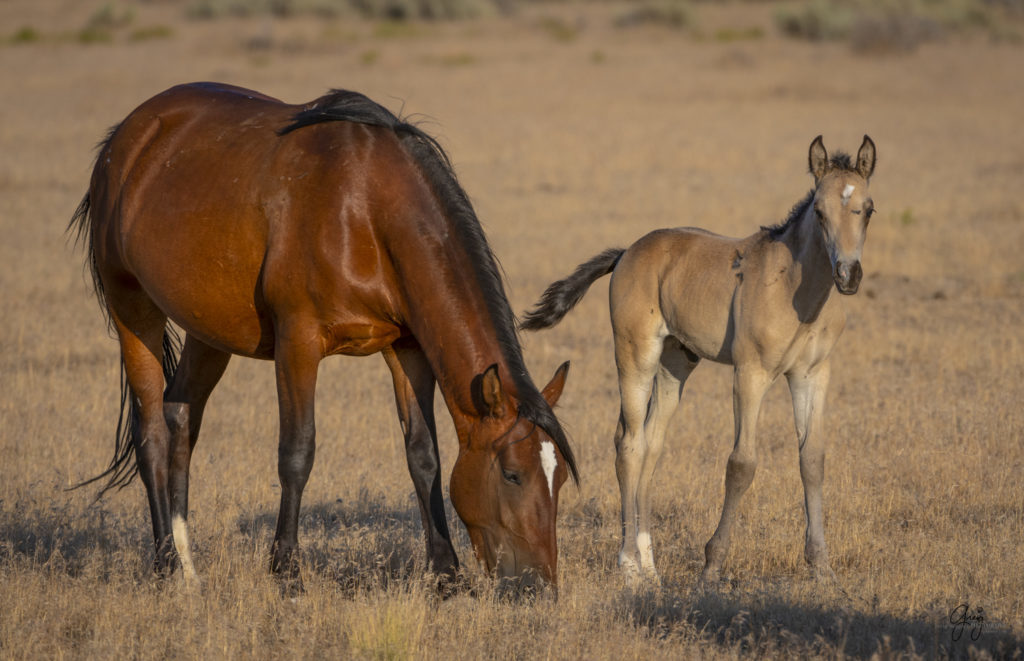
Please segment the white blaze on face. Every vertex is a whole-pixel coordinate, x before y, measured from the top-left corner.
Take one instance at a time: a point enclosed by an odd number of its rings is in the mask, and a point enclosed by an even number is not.
[[[541,464],[546,477],[551,495],[553,498],[553,488],[554,474],[557,467],[557,460],[553,443],[549,441],[545,441],[541,443],[540,456]]]
[[[847,184],[844,189],[841,196],[841,201],[843,206],[846,206],[849,202],[852,195],[855,190],[855,186],[851,184]]]

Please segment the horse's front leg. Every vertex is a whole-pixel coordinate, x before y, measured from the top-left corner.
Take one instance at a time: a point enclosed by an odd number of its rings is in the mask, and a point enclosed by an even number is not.
[[[441,470],[433,411],[435,376],[418,343],[411,339],[401,339],[382,352],[392,374],[397,408],[404,435],[408,467],[418,499],[424,529],[429,570],[438,575],[438,590],[445,594],[456,588],[459,564],[451,539],[445,512],[441,482]]]
[[[729,549],[731,534],[740,500],[751,484],[755,474],[758,461],[756,439],[756,424],[764,395],[771,383],[771,377],[763,371],[759,364],[737,366],[734,375],[733,396],[734,400],[735,436],[734,447],[728,459],[725,482],[725,496],[720,521],[714,534],[705,547],[705,565],[701,575],[701,583],[707,585],[714,584],[719,580],[721,567]]]
[[[299,565],[297,533],[301,497],[313,464],[315,452],[315,424],[314,417],[315,389],[319,362],[322,357],[317,340],[301,334],[280,333],[275,344],[275,364],[280,416],[280,432],[278,458],[278,470],[281,486],[281,503],[272,554],[271,570],[282,578],[282,590],[287,595],[295,595],[303,591]]]
[[[794,416],[800,455],[800,469],[805,495],[805,510],[807,526],[805,540],[805,558],[818,578],[830,578],[835,576],[830,566],[824,534],[822,491],[824,476],[825,442],[822,430],[824,409],[830,373],[829,363],[823,362],[809,370],[801,370],[786,374],[793,401]]]

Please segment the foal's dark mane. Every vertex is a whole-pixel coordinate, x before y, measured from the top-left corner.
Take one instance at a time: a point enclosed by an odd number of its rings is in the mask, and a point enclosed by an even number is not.
[[[333,121],[346,121],[386,128],[394,131],[419,166],[453,225],[467,252],[490,313],[500,347],[508,365],[519,396],[518,414],[541,427],[556,443],[569,468],[573,480],[578,483],[578,475],[575,458],[566,436],[551,408],[528,376],[516,330],[516,320],[507,299],[499,266],[468,197],[458,182],[448,156],[435,138],[361,94],[345,90],[333,90],[326,95],[309,104],[292,118],[293,122],[279,131],[279,136],[311,125]]]
[[[767,233],[768,238],[775,240],[779,238],[793,225],[801,218],[813,201],[816,190],[812,188],[802,199],[793,206],[785,220],[778,224],[770,226],[762,226],[761,229]],[[841,151],[837,151],[829,158],[829,169],[855,172],[855,167],[850,155]]]

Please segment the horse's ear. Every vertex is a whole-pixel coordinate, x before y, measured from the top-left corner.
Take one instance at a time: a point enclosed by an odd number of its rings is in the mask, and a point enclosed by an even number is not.
[[[565,384],[569,367],[569,361],[565,361],[557,370],[549,383],[542,389],[542,394],[549,406],[554,407],[561,395]]]
[[[474,379],[478,385],[474,390],[474,397],[481,414],[493,417],[501,417],[506,411],[506,400],[498,372],[498,366],[496,362],[486,369],[484,373]]]
[[[875,144],[868,135],[865,135],[863,142],[858,152],[856,170],[865,180],[869,179],[875,169],[876,155]]]
[[[827,152],[823,144],[822,136],[818,135],[811,144],[809,150],[809,169],[815,179],[816,185],[820,180],[827,173],[829,165]]]

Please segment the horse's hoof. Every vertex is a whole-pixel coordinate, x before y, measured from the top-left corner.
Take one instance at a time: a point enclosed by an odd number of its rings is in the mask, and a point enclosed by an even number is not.
[[[438,595],[443,601],[464,594],[466,594],[472,597],[476,596],[475,591],[466,576],[460,573],[448,574],[450,573],[444,573],[436,576],[435,587]]]
[[[279,580],[279,587],[282,598],[294,601],[305,594],[305,590],[303,582],[300,576],[286,577],[281,576]]]

